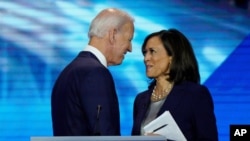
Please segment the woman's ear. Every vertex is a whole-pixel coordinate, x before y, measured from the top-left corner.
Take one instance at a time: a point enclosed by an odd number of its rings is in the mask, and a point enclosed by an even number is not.
[[[172,60],[173,57],[171,55],[169,58],[169,66],[171,66]]]

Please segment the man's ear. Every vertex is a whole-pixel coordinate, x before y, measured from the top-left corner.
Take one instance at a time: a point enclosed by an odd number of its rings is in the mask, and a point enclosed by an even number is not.
[[[115,38],[117,37],[115,37],[117,33],[117,29],[113,28],[109,31],[109,41],[112,45],[115,41]]]

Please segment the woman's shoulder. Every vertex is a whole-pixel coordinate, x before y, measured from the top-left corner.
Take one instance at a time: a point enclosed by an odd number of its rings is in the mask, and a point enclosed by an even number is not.
[[[178,84],[178,85],[182,87],[195,88],[199,89],[202,88],[200,89],[207,88],[206,86],[202,84],[196,83],[189,81],[184,81]]]
[[[207,87],[208,86],[206,86],[202,84],[196,83],[189,81],[184,81],[182,82],[176,86],[180,87],[186,91],[191,92],[189,93],[195,94],[200,93],[198,94],[203,93],[210,93]]]
[[[191,82],[187,82],[189,81],[182,83],[184,89],[183,90],[184,93],[182,94],[185,94],[187,99],[191,99],[189,100],[192,101],[195,106],[197,103],[202,104],[209,103],[211,105],[213,104],[213,100],[212,95],[210,91],[207,86],[203,85],[204,84],[199,84]]]

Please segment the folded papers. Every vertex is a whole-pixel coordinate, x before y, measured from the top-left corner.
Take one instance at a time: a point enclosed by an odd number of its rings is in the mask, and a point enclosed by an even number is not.
[[[166,137],[167,140],[182,141],[187,141],[185,137],[177,124],[169,111],[165,111],[165,112],[154,120],[147,124],[144,128],[145,133],[152,133],[161,135]]]

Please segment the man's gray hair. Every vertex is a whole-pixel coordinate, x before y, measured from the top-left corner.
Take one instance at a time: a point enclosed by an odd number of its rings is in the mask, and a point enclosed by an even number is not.
[[[104,37],[104,36],[111,28],[115,28],[118,30],[125,24],[128,22],[134,22],[134,19],[127,13],[118,9],[113,8],[109,8],[103,10],[95,17],[91,23],[88,34],[89,39],[90,38],[94,36],[100,37],[100,38]]]

